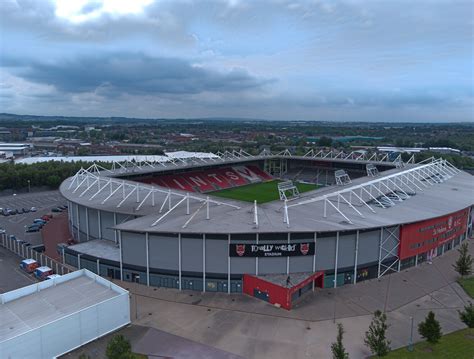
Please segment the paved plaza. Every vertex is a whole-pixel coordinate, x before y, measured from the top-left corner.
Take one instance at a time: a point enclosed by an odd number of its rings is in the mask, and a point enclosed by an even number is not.
[[[462,308],[470,299],[455,281],[457,276],[451,266],[458,254],[454,249],[431,263],[427,263],[383,278],[334,289],[317,290],[291,311],[276,308],[265,302],[243,295],[229,295],[218,293],[179,292],[171,289],[147,287],[130,283],[120,283],[137,295],[132,295],[131,316],[136,324],[151,327],[248,358],[330,358],[330,344],[336,339],[336,323],[341,322],[345,329],[344,343],[352,358],[364,358],[370,354],[362,342],[374,310],[386,310],[390,327],[388,333],[394,349],[408,344],[410,332],[411,316],[415,318],[415,341],[420,340],[416,331],[417,323],[423,320],[429,310],[433,310],[440,321],[445,334],[465,327],[458,318],[457,310]],[[470,250],[474,254],[474,246],[471,239]]]

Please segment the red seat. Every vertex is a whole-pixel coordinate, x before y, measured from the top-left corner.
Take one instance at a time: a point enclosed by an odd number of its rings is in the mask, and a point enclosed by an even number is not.
[[[273,180],[273,177],[269,174],[258,167],[253,165],[250,165],[246,167],[248,168],[253,172],[259,176],[262,180],[266,181]]]
[[[191,192],[196,192],[195,190],[182,176],[178,175],[167,175],[165,176],[161,176],[160,179],[168,188],[176,189]]]
[[[228,181],[235,186],[240,186],[245,185],[249,183],[246,179],[241,176],[231,168],[230,167],[228,168],[224,168],[215,170],[217,173]]]
[[[202,175],[211,183],[212,183],[222,189],[231,188],[232,184],[224,177],[218,174],[217,171],[211,170],[210,170],[206,172]]]
[[[201,192],[206,192],[211,191],[216,189],[212,186],[212,185],[206,178],[203,172],[199,172],[195,171],[196,172],[184,173],[179,176],[192,186],[197,189]]]

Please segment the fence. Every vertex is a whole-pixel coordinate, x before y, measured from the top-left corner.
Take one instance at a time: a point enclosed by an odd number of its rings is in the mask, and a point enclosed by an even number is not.
[[[51,268],[55,273],[63,275],[72,272],[76,270],[76,269],[55,260],[35,250],[30,246],[15,239],[8,237],[6,233],[0,234],[1,243],[0,241],[1,246],[5,248],[24,259],[29,258],[35,259],[41,266],[47,266]]]

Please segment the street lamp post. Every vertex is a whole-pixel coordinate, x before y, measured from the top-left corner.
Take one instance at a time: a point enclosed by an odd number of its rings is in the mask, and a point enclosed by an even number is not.
[[[413,345],[413,336],[414,320],[414,316],[410,317],[411,321],[411,327],[410,338],[408,347],[408,351],[412,352],[414,348]]]
[[[136,288],[135,297],[135,318],[137,321],[138,317],[138,294],[139,282],[140,276],[138,275],[136,276],[135,277]]]
[[[28,193],[30,193],[30,188],[31,190],[30,185],[30,180],[27,180],[28,186]]]

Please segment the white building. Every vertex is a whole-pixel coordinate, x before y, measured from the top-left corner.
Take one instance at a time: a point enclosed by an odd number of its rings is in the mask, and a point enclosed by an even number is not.
[[[129,295],[127,291],[105,279],[85,269],[82,269],[56,278],[38,283],[5,293],[0,295],[0,358],[9,359],[20,358],[24,359],[35,358],[53,358],[68,352],[130,323]]]

